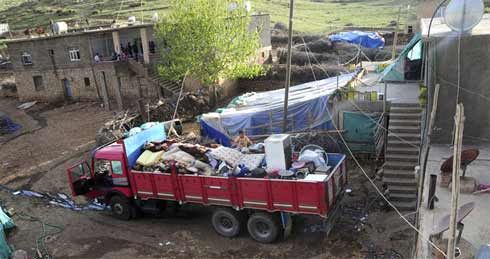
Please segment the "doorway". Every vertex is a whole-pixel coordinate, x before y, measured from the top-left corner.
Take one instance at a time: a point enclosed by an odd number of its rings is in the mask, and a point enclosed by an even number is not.
[[[72,97],[72,93],[71,84],[69,80],[65,78],[65,79],[62,80],[62,82],[64,89],[65,96],[66,98],[70,98]]]

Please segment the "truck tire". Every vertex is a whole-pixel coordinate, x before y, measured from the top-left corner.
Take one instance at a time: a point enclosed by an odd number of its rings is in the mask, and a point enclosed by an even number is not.
[[[237,236],[240,232],[244,223],[244,218],[243,214],[228,208],[218,208],[213,211],[212,218],[212,224],[216,232],[221,235],[227,237],[233,237]]]
[[[118,195],[111,197],[110,201],[109,205],[110,205],[113,216],[121,220],[128,220],[130,219],[132,215],[133,209],[128,199],[119,195]]]
[[[271,243],[275,241],[279,235],[280,231],[280,224],[277,219],[273,214],[261,212],[257,212],[252,214],[248,220],[247,224],[247,228],[249,233],[252,238],[258,242],[263,243]]]

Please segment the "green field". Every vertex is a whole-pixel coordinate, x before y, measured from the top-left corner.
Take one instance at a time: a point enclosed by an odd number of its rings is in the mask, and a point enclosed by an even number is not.
[[[11,28],[20,30],[29,27],[48,24],[50,20],[70,22],[70,26],[75,26],[75,22],[84,27],[86,17],[92,23],[108,23],[117,18],[122,21],[131,15],[136,15],[139,20],[142,15],[147,21],[157,11],[163,18],[170,7],[166,0],[30,0],[0,0],[0,22],[9,22]],[[401,7],[401,23],[414,22],[415,7],[408,9],[408,3],[414,4],[415,0],[296,0],[295,8],[295,31],[313,33],[330,31],[340,26],[351,25],[373,27],[386,27],[390,21],[397,20],[398,12]],[[279,22],[287,23],[288,17],[289,0],[252,0],[253,12],[271,13],[272,23]]]

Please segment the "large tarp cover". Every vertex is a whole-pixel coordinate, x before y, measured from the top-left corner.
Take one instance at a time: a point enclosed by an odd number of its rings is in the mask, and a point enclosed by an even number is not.
[[[141,153],[143,145],[148,141],[162,141],[166,139],[165,128],[163,122],[156,125],[128,138],[124,139],[124,145],[128,160],[128,164],[131,169]]]
[[[363,46],[363,47],[376,49],[379,48],[383,48],[385,44],[385,39],[377,33],[373,32],[351,31],[347,32],[343,32],[335,34],[329,36],[329,40],[333,42],[341,41],[354,44]]]
[[[225,108],[221,109],[217,112],[202,115],[200,119],[201,130],[202,135],[213,139],[226,146],[230,146],[232,137],[238,135],[239,130],[243,130],[248,136],[265,135],[282,133],[284,110],[284,89],[270,91],[257,93],[248,93],[236,98]],[[329,130],[334,128],[332,124],[328,108],[328,100],[330,95],[339,87],[343,87],[355,77],[356,73],[352,73],[345,75],[307,83],[295,86],[290,88],[288,107],[288,132],[301,131],[309,129],[314,129]]]
[[[11,248],[8,244],[6,240],[5,230],[15,227],[15,225],[12,219],[3,211],[2,207],[0,207],[0,222],[2,226],[0,230],[0,258],[9,258],[12,253],[12,249]]]
[[[422,59],[422,47],[421,33],[417,33],[412,39],[405,47],[396,60],[384,70],[381,79],[384,81],[405,81],[405,64],[406,60],[415,60]]]

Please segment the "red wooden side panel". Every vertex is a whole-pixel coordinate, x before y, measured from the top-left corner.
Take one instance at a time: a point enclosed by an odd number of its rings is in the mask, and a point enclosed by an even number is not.
[[[184,201],[191,202],[204,203],[203,185],[202,182],[203,177],[194,175],[179,175],[179,180],[181,181],[181,185],[184,199]]]
[[[233,205],[233,201],[234,195],[233,197],[234,188],[232,188],[232,178],[216,177],[203,177],[204,181],[203,187],[205,190],[205,198],[209,204],[226,205],[230,206]]]
[[[272,206],[275,210],[290,211],[297,211],[297,197],[296,199],[297,194],[295,188],[295,181],[290,181],[272,180],[270,181],[271,189],[272,202]]]
[[[158,198],[169,200],[175,200],[177,199],[176,194],[176,187],[174,184],[174,182],[171,174],[163,174],[159,173],[153,175],[154,178],[156,191],[155,191]]]
[[[152,197],[155,196],[153,185],[154,183],[153,177],[153,173],[148,172],[144,172],[134,171],[132,173],[133,175],[134,183],[132,183],[136,185],[136,194],[143,199],[147,199]]]
[[[321,191],[324,187],[324,183],[305,182],[297,181],[296,186],[298,205],[298,212],[320,214],[323,207],[325,207],[325,197],[321,195],[325,192]]]
[[[255,179],[239,178],[237,181],[239,196],[239,207],[257,208],[268,209],[268,192],[267,188],[268,180],[262,179]]]

